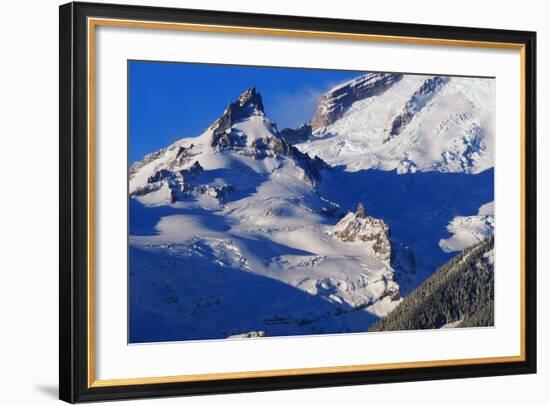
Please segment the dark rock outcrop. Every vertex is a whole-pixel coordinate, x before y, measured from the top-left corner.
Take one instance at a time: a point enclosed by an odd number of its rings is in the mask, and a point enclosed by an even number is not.
[[[173,202],[197,189],[193,182],[203,171],[203,168],[198,161],[196,161],[190,168],[186,169],[173,171],[165,168],[159,170],[147,179],[147,184],[135,190],[130,196],[142,196],[160,189],[165,183],[170,190],[171,200]]]
[[[416,91],[404,106],[402,112],[393,119],[390,131],[390,136],[388,139],[396,136],[400,134],[418,112],[420,112],[432,99],[443,86],[450,78],[437,76],[427,79]]]
[[[280,135],[288,141],[292,145],[300,143],[308,140],[312,135],[312,128],[310,124],[305,124],[295,129],[285,128],[280,131]]]
[[[287,141],[285,137],[274,136],[269,138],[256,140],[253,144],[254,158],[259,159],[264,158],[268,156],[285,157],[292,159],[296,165],[304,171],[304,179],[313,186],[315,187],[318,181],[322,180],[321,170],[330,170],[330,166],[317,156],[312,158],[306,153],[302,152]]]
[[[341,219],[334,227],[332,235],[342,241],[347,242],[362,241],[371,243],[374,256],[383,261],[389,264],[391,257],[391,248],[389,226],[381,219],[369,216],[366,213],[363,205],[360,202],[355,213],[351,212]]]
[[[246,145],[246,136],[235,132],[230,129],[220,132],[216,132],[212,135],[211,146],[217,148],[221,150],[225,149],[229,149],[244,148]]]

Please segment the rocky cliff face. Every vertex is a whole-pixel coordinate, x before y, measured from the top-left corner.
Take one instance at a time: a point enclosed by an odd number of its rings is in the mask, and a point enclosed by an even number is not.
[[[409,123],[417,113],[423,109],[433,98],[441,87],[447,83],[449,79],[446,77],[437,76],[432,78],[427,79],[417,91],[411,97],[404,106],[402,111],[394,119],[391,125],[390,133],[390,137],[398,136]]]
[[[391,247],[389,229],[388,225],[382,220],[367,215],[363,206],[360,202],[355,213],[351,212],[341,219],[334,227],[332,234],[335,237],[345,242],[363,241],[369,244],[375,257],[389,264],[391,257]]]
[[[313,131],[319,130],[333,123],[340,118],[353,103],[360,100],[380,94],[402,78],[403,74],[381,73],[370,73],[343,84],[332,89],[323,95],[319,100],[315,114],[311,121],[311,127]]]

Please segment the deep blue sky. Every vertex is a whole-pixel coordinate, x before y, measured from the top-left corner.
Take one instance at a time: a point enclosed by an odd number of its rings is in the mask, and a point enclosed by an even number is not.
[[[129,163],[142,159],[144,155],[166,146],[180,138],[199,135],[205,129],[220,115],[228,104],[236,99],[241,92],[250,87],[256,87],[262,96],[266,113],[281,129],[285,127],[295,127],[309,121],[314,112],[317,98],[323,93],[335,85],[361,75],[361,72],[304,69],[274,68],[200,64],[129,61]]]

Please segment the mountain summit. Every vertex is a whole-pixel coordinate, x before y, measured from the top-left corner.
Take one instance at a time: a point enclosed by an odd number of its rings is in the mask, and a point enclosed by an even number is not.
[[[242,92],[237,99],[229,104],[220,117],[213,122],[201,136],[190,138],[183,138],[169,146],[146,156],[143,160],[132,165],[130,172],[130,195],[137,197],[145,204],[156,205],[196,199],[204,195],[215,198],[219,203],[228,199],[230,194],[243,192],[258,184],[275,171],[282,171],[283,167],[296,168],[296,176],[311,188],[322,178],[321,171],[330,169],[319,157],[312,158],[291,145],[277,127],[265,114],[261,94],[253,87]],[[219,176],[213,177],[213,172]]]
[[[264,113],[264,109],[261,95],[257,91],[255,87],[251,87],[253,88],[249,88],[240,95],[238,99],[238,103],[239,107],[244,108],[248,108],[258,112]]]
[[[230,103],[223,113],[210,127],[214,133],[219,133],[225,131],[237,122],[244,120],[254,115],[261,116],[265,116],[262,98],[259,92],[253,87],[251,87],[242,93],[235,102]]]

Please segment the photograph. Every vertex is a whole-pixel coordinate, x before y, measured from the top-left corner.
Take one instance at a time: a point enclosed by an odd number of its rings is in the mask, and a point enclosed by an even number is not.
[[[35,124],[37,137],[45,139],[44,117],[59,124],[57,217],[36,209],[37,186],[49,192],[53,182],[21,183],[35,195],[16,222],[34,215],[59,222],[57,312],[47,311],[60,324],[55,339],[58,370],[58,398],[70,403],[185,396],[233,394],[239,404],[246,392],[285,391],[290,396],[274,403],[318,402],[308,395],[315,388],[366,386],[356,392],[371,402],[430,403],[425,396],[429,381],[450,380],[432,394],[435,402],[460,392],[456,401],[469,403],[465,397],[489,402],[522,398],[524,391],[500,392],[505,375],[537,375],[540,308],[537,280],[540,193],[537,154],[537,33],[542,20],[526,8],[498,14],[488,4],[444,10],[400,1],[400,7],[321,4],[312,11],[285,0],[271,4],[196,8],[173,4],[65,3],[58,7],[55,80],[59,98],[58,116],[46,100],[43,118],[19,119],[7,138]],[[18,151],[55,156],[33,140],[32,146],[6,149],[14,161],[25,159]],[[28,330],[48,320],[29,303]],[[18,262],[44,258],[24,244]],[[466,378],[484,378],[464,390],[450,385]],[[43,160],[35,159],[25,164],[35,180]],[[529,393],[535,393],[541,378],[523,378]],[[407,383],[407,391],[387,391],[387,383]],[[24,73],[37,66],[26,59],[17,66]],[[21,304],[21,289],[13,289],[11,303]],[[45,277],[35,288],[51,296]],[[331,405],[343,401],[338,390],[332,399],[321,397]],[[35,99],[33,94],[13,103],[24,106]],[[246,394],[257,403],[267,403],[256,395]]]
[[[127,60],[128,140],[128,344],[202,340],[230,340],[337,334],[372,334],[388,331],[494,327],[494,315],[494,257],[495,203],[495,78],[422,73],[361,71],[137,60]]]
[[[8,1],[3,8],[0,143],[3,183],[0,303],[3,333],[0,348],[1,404],[8,406],[51,406],[69,404],[140,406],[355,406],[459,406],[544,404],[550,397],[550,352],[543,349],[550,336],[550,302],[542,293],[550,290],[550,277],[541,278],[548,267],[550,216],[543,211],[550,202],[550,137],[544,97],[550,93],[550,81],[543,76],[550,66],[550,25],[543,1],[527,0],[513,8],[475,0],[446,5],[437,0],[378,2],[343,0],[337,2],[185,0]]]

